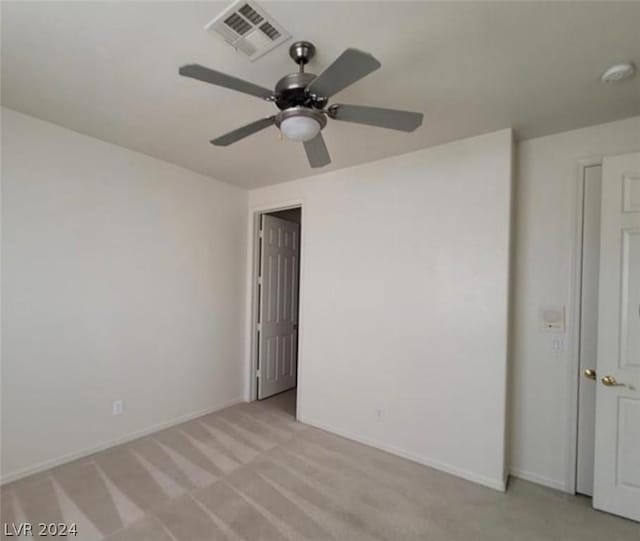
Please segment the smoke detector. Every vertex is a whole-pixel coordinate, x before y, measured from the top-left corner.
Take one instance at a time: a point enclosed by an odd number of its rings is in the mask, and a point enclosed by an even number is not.
[[[605,83],[617,83],[625,80],[630,78],[634,75],[635,71],[635,66],[631,63],[620,63],[612,66],[603,73],[601,77],[601,81]]]
[[[253,62],[290,38],[291,34],[269,14],[254,1],[238,0],[231,5],[205,26],[205,30],[212,31],[220,36],[239,52],[244,54]]]

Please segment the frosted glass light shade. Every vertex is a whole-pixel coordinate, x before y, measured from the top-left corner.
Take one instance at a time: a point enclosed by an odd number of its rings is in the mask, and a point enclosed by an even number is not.
[[[292,116],[284,119],[280,124],[280,129],[284,136],[293,141],[309,141],[316,137],[321,129],[320,123],[316,120],[308,116]]]

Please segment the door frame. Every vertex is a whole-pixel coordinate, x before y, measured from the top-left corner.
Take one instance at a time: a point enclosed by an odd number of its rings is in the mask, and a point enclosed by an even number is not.
[[[296,419],[299,418],[301,400],[302,364],[302,347],[304,330],[303,297],[304,268],[305,254],[304,246],[305,228],[305,214],[303,206],[303,200],[290,200],[257,206],[249,208],[248,225],[249,240],[248,245],[247,264],[246,334],[248,343],[246,348],[245,377],[245,400],[249,402],[257,401],[257,337],[256,328],[258,317],[258,300],[257,289],[260,263],[259,256],[260,237],[259,239],[260,219],[263,214],[296,208],[301,208],[300,239],[300,256],[298,284],[298,330]]]
[[[575,183],[573,245],[571,272],[571,295],[569,305],[569,332],[567,337],[570,345],[568,349],[569,388],[568,397],[569,402],[568,415],[567,436],[568,440],[566,461],[567,467],[565,481],[565,491],[572,494],[576,494],[577,476],[578,429],[580,362],[580,349],[582,286],[582,262],[585,178],[587,168],[603,165],[603,156],[592,156],[578,161]]]

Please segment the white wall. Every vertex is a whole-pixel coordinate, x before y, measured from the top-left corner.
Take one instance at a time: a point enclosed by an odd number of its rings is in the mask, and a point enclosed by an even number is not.
[[[360,440],[496,488],[504,488],[504,464],[509,232],[511,181],[511,130],[507,130],[310,178],[250,191],[250,210],[303,201],[299,393],[299,416],[303,421]]]
[[[514,357],[513,371],[511,461],[515,475],[571,492],[571,462],[575,457],[570,441],[575,428],[575,388],[578,375],[574,363],[576,345],[573,335],[571,307],[575,285],[574,250],[575,246],[578,173],[578,165],[581,160],[640,150],[640,117],[521,142],[518,146],[516,221],[516,261],[514,279],[515,300],[513,345]],[[538,308],[545,305],[563,305],[567,307],[567,331],[564,351],[555,354],[551,348],[552,335],[538,331]]]
[[[246,192],[169,164],[3,108],[2,117],[3,262],[2,346],[2,477],[7,480],[129,436],[241,399],[245,373],[243,369],[246,218]],[[125,414],[116,418],[110,414],[113,399],[124,399]]]

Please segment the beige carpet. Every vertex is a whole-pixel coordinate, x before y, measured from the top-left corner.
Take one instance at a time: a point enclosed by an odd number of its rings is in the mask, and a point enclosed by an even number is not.
[[[590,540],[640,540],[640,524],[591,510],[588,498],[573,497],[514,479],[505,495],[298,423],[293,418],[295,394],[287,393],[259,403],[239,405],[2,487],[2,522],[77,522],[78,540],[159,541],[321,539],[360,540]]]

